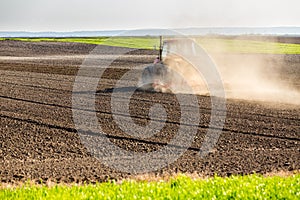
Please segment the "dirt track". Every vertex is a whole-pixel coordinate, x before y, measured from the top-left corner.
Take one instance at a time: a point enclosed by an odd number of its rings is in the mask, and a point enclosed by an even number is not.
[[[12,41],[0,41],[0,107],[0,182],[25,181],[29,179],[45,181],[49,179],[60,182],[103,181],[110,179],[118,179],[131,176],[130,174],[119,172],[100,163],[97,159],[93,158],[81,142],[73,123],[72,114],[72,90],[76,73],[85,56],[96,46],[92,45],[63,43],[31,43]],[[218,174],[224,176],[234,174],[263,173],[282,170],[289,171],[300,169],[300,106],[285,104],[265,102],[253,102],[242,100],[228,100],[226,122],[217,145],[211,153],[203,159],[197,155],[208,127],[210,116],[210,97],[198,96],[201,118],[197,134],[193,143],[186,153],[174,163],[155,173],[194,172],[205,175],[211,175]],[[174,95],[168,94],[136,92],[132,98],[130,104],[131,116],[137,124],[146,125],[148,121],[148,110],[155,103],[160,103],[166,108],[168,116],[167,123],[161,132],[155,136],[148,139],[136,139],[122,132],[113,121],[110,108],[110,100],[113,86],[118,78],[130,69],[140,70],[142,66],[152,62],[155,57],[155,51],[140,50],[131,52],[115,61],[105,73],[96,93],[97,115],[100,123],[112,142],[124,149],[140,152],[148,152],[159,149],[167,143],[178,129],[179,125],[180,112],[178,103]],[[291,75],[293,82],[299,81],[300,54],[286,57],[286,64],[291,67],[283,73],[287,76]],[[118,51],[118,48],[102,46],[104,60],[113,51]]]

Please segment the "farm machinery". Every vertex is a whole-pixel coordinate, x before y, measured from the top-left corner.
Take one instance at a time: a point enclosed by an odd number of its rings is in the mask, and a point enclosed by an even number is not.
[[[160,38],[160,43],[159,54],[154,63],[148,66],[143,70],[142,75],[140,82],[140,88],[143,90],[156,92],[169,93],[185,93],[192,88],[193,93],[201,93],[206,94],[208,90],[204,81],[201,75],[185,55],[190,55],[187,57],[196,57],[198,52],[195,52],[194,43],[193,41],[186,39],[171,39],[163,41],[161,36]]]

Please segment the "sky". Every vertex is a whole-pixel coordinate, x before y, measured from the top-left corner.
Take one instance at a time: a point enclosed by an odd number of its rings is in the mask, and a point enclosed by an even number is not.
[[[259,27],[300,26],[300,0],[1,0],[0,9],[0,31],[70,31],[93,30],[126,30],[130,29],[171,28],[206,27]]]

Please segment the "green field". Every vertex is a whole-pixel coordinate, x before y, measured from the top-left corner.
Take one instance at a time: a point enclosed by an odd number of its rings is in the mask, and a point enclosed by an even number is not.
[[[31,186],[30,184],[12,189],[0,189],[0,199],[87,199],[299,199],[300,195],[300,174],[296,174],[286,177],[273,176],[271,177],[264,177],[260,175],[235,176],[224,178],[217,177],[206,179],[192,179],[183,175],[173,178],[168,181],[153,182],[145,181],[124,181],[121,183],[110,182],[77,186],[57,185],[50,187],[38,185]]]
[[[254,53],[277,54],[300,54],[300,44],[295,44],[272,42],[262,41],[234,39],[210,38],[204,38],[195,39],[199,44],[209,52],[216,53]],[[157,37],[98,37],[93,38],[9,38],[9,40],[17,40],[31,42],[39,42],[43,41],[58,42],[73,42],[93,44],[115,46],[144,49],[153,49],[154,47],[158,48],[159,44],[159,38]]]
[[[96,37],[92,38],[11,38],[8,40],[14,40],[30,42],[73,42],[91,44],[103,45],[116,46],[132,48],[147,49],[152,49],[156,46],[158,49],[159,45],[159,39],[156,37],[110,37],[112,38],[106,37]]]
[[[248,40],[243,40],[235,39],[237,40],[229,39],[198,39],[197,42],[202,45],[205,49],[212,52],[229,53],[253,53],[276,54],[300,54],[300,44],[291,44],[287,43],[269,42],[262,41]]]

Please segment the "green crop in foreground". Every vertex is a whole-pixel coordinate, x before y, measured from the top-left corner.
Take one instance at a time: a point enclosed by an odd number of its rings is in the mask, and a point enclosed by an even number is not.
[[[265,177],[257,175],[241,176],[236,176],[225,178],[216,177],[208,179],[199,179],[193,180],[185,176],[181,176],[172,179],[166,182],[147,182],[125,181],[120,184],[114,182],[108,183],[99,183],[95,185],[73,186],[56,186],[52,187],[42,186],[25,186],[14,189],[4,189],[0,190],[0,199],[299,199],[300,195],[300,174],[296,174],[288,177],[281,177],[277,176],[271,177]]]

